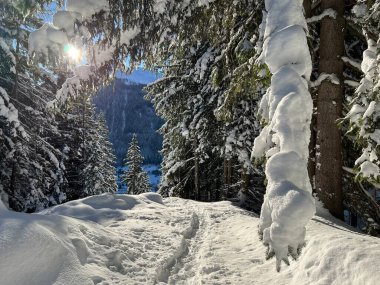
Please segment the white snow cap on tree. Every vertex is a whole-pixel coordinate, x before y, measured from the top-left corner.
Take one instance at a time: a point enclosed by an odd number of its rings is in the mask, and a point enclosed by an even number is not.
[[[380,114],[380,108],[379,101],[380,89],[379,68],[380,59],[378,52],[379,44],[371,39],[367,40],[368,47],[363,53],[363,59],[361,66],[364,76],[355,92],[356,96],[354,100],[354,103],[346,116],[350,121],[357,132],[359,137],[363,144],[362,155],[355,161],[355,165],[358,170],[358,175],[371,181],[377,181],[380,177],[380,163],[376,151],[380,142],[380,137],[379,130],[375,127],[379,120]]]
[[[101,11],[105,11],[105,12],[109,11],[109,5],[108,0],[68,0],[66,6],[66,10],[77,16],[78,18],[87,19],[91,18],[94,14],[98,13]]]
[[[102,11],[109,12],[109,5],[107,0],[67,0],[66,7],[66,11],[57,11],[53,16],[53,24],[46,23],[40,28],[30,33],[29,40],[29,53],[41,54],[47,56],[49,52],[52,52],[59,56],[62,55],[64,46],[69,44],[69,38],[73,38],[75,35],[75,20],[82,21],[90,20],[92,16]],[[78,35],[88,39],[88,31],[86,27],[80,25]]]
[[[59,55],[63,52],[63,46],[68,43],[68,39],[66,33],[47,23],[45,23],[42,27],[30,33],[28,42],[29,44],[29,53],[31,54],[35,52],[47,56],[49,51],[51,51]]]
[[[288,254],[296,258],[298,250],[305,242],[305,226],[315,213],[315,206],[307,170],[308,154],[308,148],[310,137],[310,127],[312,112],[312,100],[308,88],[308,81],[312,70],[310,54],[306,39],[307,27],[303,12],[302,0],[266,0],[265,5],[268,12],[265,20],[265,28],[263,50],[261,57],[267,65],[272,74],[271,87],[262,99],[260,108],[263,118],[269,123],[255,140],[252,156],[258,158],[265,156],[269,158],[266,165],[266,175],[268,180],[267,191],[261,213],[259,230],[263,235],[263,241],[269,248],[268,256],[275,254],[277,261],[277,270],[280,270],[281,261],[288,263]]]

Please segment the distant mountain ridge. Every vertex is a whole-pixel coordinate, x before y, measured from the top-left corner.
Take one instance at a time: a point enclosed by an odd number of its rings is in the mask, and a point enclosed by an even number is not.
[[[140,147],[145,160],[144,164],[159,164],[161,160],[160,152],[162,144],[162,137],[157,131],[161,126],[163,122],[156,115],[152,104],[143,98],[145,94],[143,88],[149,83],[159,78],[159,76],[147,71],[141,70],[137,70],[129,75],[119,72],[116,75],[115,81],[109,86],[103,88],[93,97],[93,102],[97,110],[104,113],[110,133],[110,140],[113,145],[117,159],[117,165],[121,165],[127,150],[133,134],[137,134]]]
[[[129,82],[134,83],[146,85],[153,82],[158,79],[162,77],[160,76],[162,75],[148,71],[141,68],[138,68],[131,73],[132,74],[127,74],[123,72],[120,71],[116,72],[115,78],[125,80]]]

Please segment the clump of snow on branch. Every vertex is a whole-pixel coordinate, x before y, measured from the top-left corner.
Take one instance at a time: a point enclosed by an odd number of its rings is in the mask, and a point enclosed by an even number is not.
[[[49,51],[53,52],[59,55],[62,54],[63,46],[68,43],[68,39],[66,33],[62,31],[50,24],[45,23],[42,27],[30,33],[29,40],[29,54],[35,53],[40,54],[47,56]]]
[[[64,56],[64,48],[76,45],[71,42],[81,42],[81,38],[87,40],[91,37],[88,30],[83,22],[91,20],[92,16],[101,12],[108,13],[110,9],[107,0],[68,0],[66,4],[66,11],[57,11],[53,16],[53,25],[46,23],[39,29],[31,33],[29,37],[29,53],[47,57],[50,52],[57,56]],[[54,106],[65,102],[71,96],[75,97],[76,91],[83,86],[82,82],[87,81],[94,76],[97,68],[102,66],[113,59],[114,52],[120,45],[130,45],[132,39],[140,33],[139,27],[134,27],[121,31],[119,41],[114,40],[110,45],[103,45],[96,43],[89,46],[87,53],[87,65],[76,67],[74,71],[74,76],[67,79],[60,90],[58,90],[55,100],[48,103],[49,106]]]
[[[63,57],[65,48],[71,48],[76,46],[72,42],[80,42],[80,38],[87,39],[91,38],[88,29],[79,23],[90,20],[92,16],[102,11],[109,12],[109,5],[107,0],[68,0],[66,4],[66,11],[57,11],[53,16],[53,24],[46,23],[40,28],[30,33],[29,40],[29,54],[41,55],[47,57],[51,53],[59,57]],[[58,103],[63,103],[71,96],[75,96],[78,90],[83,86],[82,82],[88,81],[91,77],[95,75],[95,66],[100,66],[105,62],[112,59],[112,48],[102,47],[95,44],[90,52],[91,57],[89,59],[92,65],[79,66],[74,69],[74,76],[67,79],[56,95],[56,99],[48,103],[48,106],[54,106]],[[128,34],[123,36],[127,38]]]
[[[70,98],[76,98],[78,91],[80,91],[83,86],[83,82],[88,82],[94,74],[95,70],[95,67],[90,65],[81,65],[83,66],[78,66],[74,68],[74,76],[67,79],[63,84],[61,88],[57,91],[56,98],[48,103],[48,107],[53,107],[57,105],[63,104],[65,102]]]
[[[109,11],[109,5],[107,0],[68,0],[66,6],[66,10],[68,11],[77,18],[82,20],[89,19],[95,14],[101,11],[105,12]]]
[[[346,117],[357,131],[360,142],[364,145],[362,155],[354,162],[358,170],[358,176],[374,181],[378,180],[380,177],[379,159],[376,150],[380,143],[380,134],[378,129],[372,127],[378,123],[380,115],[379,94],[380,90],[379,69],[379,56],[377,52],[379,45],[371,39],[368,39],[368,47],[363,53],[363,59],[361,66],[364,76],[356,90],[356,96],[352,106]]]
[[[28,137],[24,129],[19,120],[18,115],[18,111],[10,101],[10,99],[6,91],[1,87],[0,88],[0,117],[3,117],[7,123],[12,124],[14,131],[11,135],[16,136],[19,134],[23,137],[26,138]]]
[[[64,45],[69,44],[69,40],[77,36],[81,36],[85,38],[89,37],[88,31],[86,27],[82,25],[76,25],[83,21],[90,20],[92,16],[102,11],[107,13],[109,10],[109,5],[107,0],[68,0],[66,4],[66,11],[57,11],[53,16],[53,24],[46,23],[40,28],[30,33],[29,40],[29,52],[30,54],[34,53],[46,55],[50,52],[53,52],[59,56],[62,55]]]
[[[267,14],[263,27],[265,27],[263,49],[261,58],[267,65],[272,74],[271,86],[263,98],[260,105],[260,112],[262,117],[268,124],[255,140],[252,155],[255,158],[267,157],[266,174],[268,180],[267,191],[261,213],[259,230],[263,236],[263,242],[269,247],[268,256],[275,255],[277,260],[277,270],[280,270],[281,261],[289,263],[288,258],[289,254],[296,258],[299,250],[305,243],[305,226],[315,213],[315,206],[311,191],[311,187],[307,171],[308,149],[312,111],[312,99],[307,87],[312,68],[309,50],[306,39],[307,24],[303,14],[302,1],[286,0],[281,1],[269,0],[265,2]]]
[[[57,11],[53,16],[53,25],[59,29],[63,29],[66,31],[67,35],[71,37],[75,35],[75,24],[74,22],[75,20],[71,13],[68,11]]]
[[[109,1],[105,0],[67,0],[65,7],[66,11],[57,11],[53,17],[53,24],[46,24],[39,29],[31,33],[29,38],[30,54],[42,55],[46,57],[50,52],[59,57],[63,54],[63,47],[68,44],[81,42],[83,39],[89,43],[87,53],[87,63],[96,67],[93,72],[98,68],[106,65],[113,60],[117,51],[132,44],[132,40],[142,33],[139,25],[130,26],[120,31],[119,39],[114,39],[104,45],[96,43],[101,41],[101,36],[91,35],[86,27],[94,19],[93,16],[100,13],[104,13],[105,18],[110,11]],[[57,102],[62,103],[69,97],[72,92],[67,91],[73,89],[67,85],[78,86],[77,82],[80,78],[76,76],[70,78],[58,93],[55,100],[49,103],[50,106],[56,105]],[[208,5],[215,0],[199,0],[194,7],[190,1],[184,1],[180,3],[181,11],[186,11],[185,18],[192,15],[193,9]],[[170,10],[174,3],[167,0],[158,0],[152,2],[152,7],[156,17],[160,17],[164,11]],[[171,36],[171,30],[169,27],[159,36],[163,40]],[[176,14],[169,19],[173,24],[177,22],[178,15]],[[89,41],[92,37],[97,38],[91,44]],[[94,76],[95,72],[86,76],[89,77]]]
[[[336,74],[333,74],[321,73],[315,81],[311,82],[310,83],[310,87],[315,88],[319,86],[323,81],[327,80],[334,84],[339,85],[340,83],[339,79]]]
[[[367,5],[364,3],[360,3],[355,5],[354,6],[352,9],[353,14],[354,13],[356,17],[364,17],[366,15],[367,11]]]
[[[337,12],[333,9],[329,8],[329,9],[324,10],[320,15],[314,16],[307,19],[307,23],[311,23],[316,22],[321,20],[325,17],[330,17],[334,19],[336,18],[337,14]]]
[[[4,40],[5,39],[0,38],[0,47],[6,55],[11,61],[13,65],[11,68],[11,72],[16,73],[14,66],[16,65],[16,59],[14,55],[11,51],[8,45]]]

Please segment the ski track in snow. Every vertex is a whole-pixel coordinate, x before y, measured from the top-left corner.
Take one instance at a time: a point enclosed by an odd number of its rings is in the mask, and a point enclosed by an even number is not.
[[[145,194],[137,196],[117,195],[94,196],[55,207],[36,215],[0,211],[0,285],[115,285],[135,285],[139,284],[158,285],[197,285],[205,284],[222,285],[226,284],[259,285],[269,284],[282,285],[288,284],[345,285],[375,285],[380,278],[379,267],[380,243],[378,239],[358,233],[320,210],[307,227],[307,244],[299,260],[291,262],[290,266],[283,265],[280,273],[276,272],[274,259],[265,260],[265,248],[259,240],[257,232],[259,219],[257,215],[234,206],[230,202],[203,203],[175,198],[165,199],[163,204],[158,194]]]

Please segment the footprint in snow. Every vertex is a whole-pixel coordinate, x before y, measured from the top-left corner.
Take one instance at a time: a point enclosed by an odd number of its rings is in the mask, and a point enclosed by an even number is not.
[[[78,258],[82,266],[83,265],[86,263],[87,263],[87,259],[89,255],[89,251],[87,246],[85,242],[81,239],[77,238],[75,238],[71,240],[71,241],[74,246],[75,247]]]

